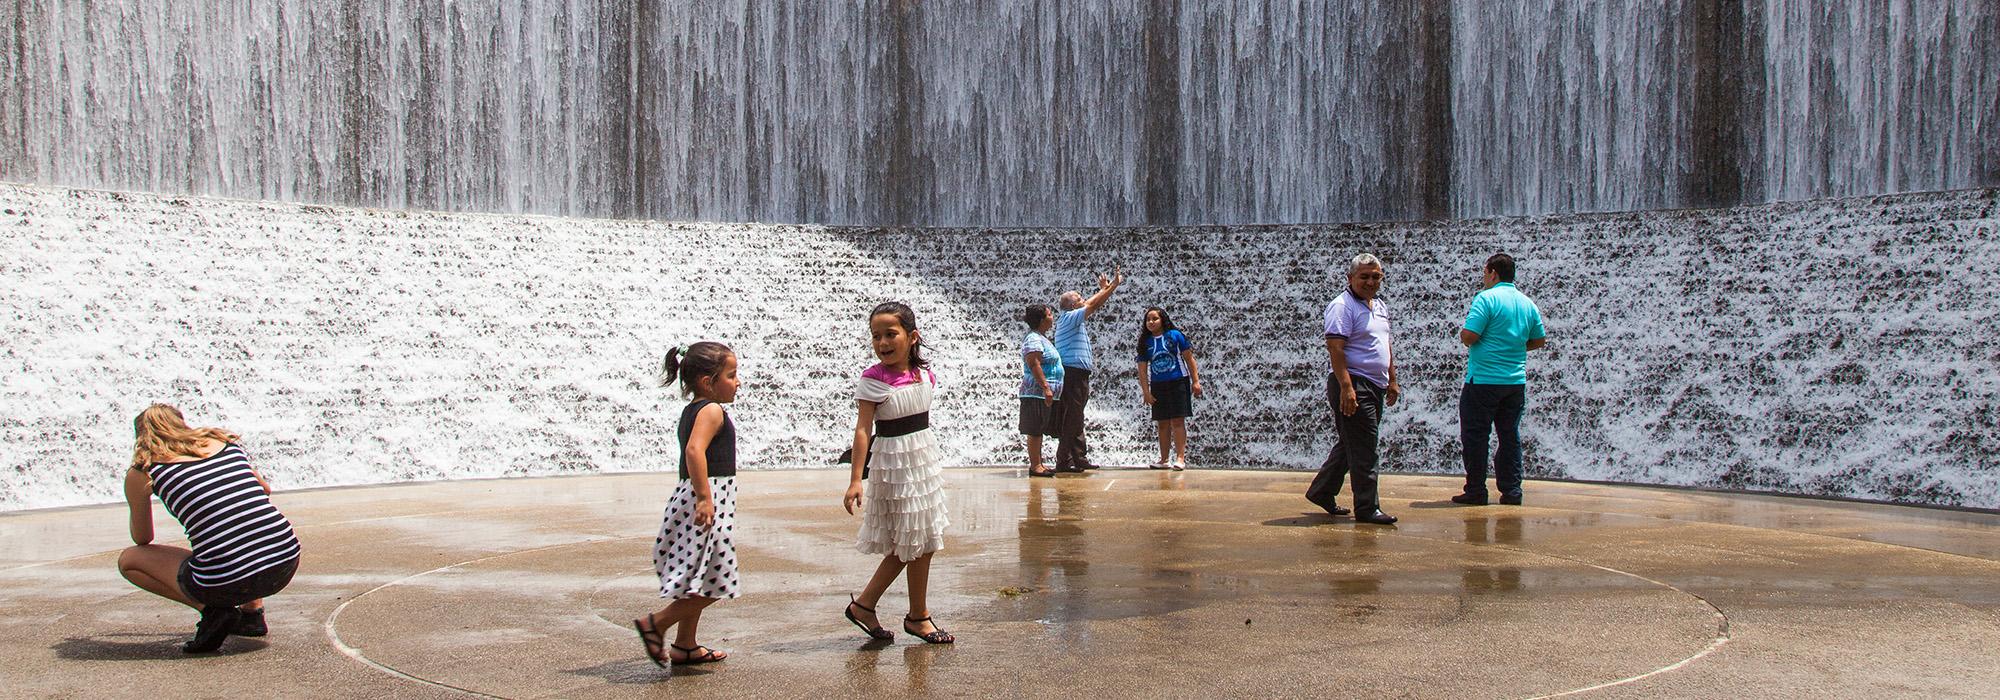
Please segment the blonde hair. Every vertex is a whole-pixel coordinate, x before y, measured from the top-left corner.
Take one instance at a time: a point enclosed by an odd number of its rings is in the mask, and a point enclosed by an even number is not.
[[[132,468],[143,469],[152,464],[173,461],[184,455],[197,455],[204,441],[213,440],[228,443],[239,442],[240,436],[222,429],[212,427],[197,429],[191,428],[177,408],[168,404],[154,403],[134,418],[135,444]]]

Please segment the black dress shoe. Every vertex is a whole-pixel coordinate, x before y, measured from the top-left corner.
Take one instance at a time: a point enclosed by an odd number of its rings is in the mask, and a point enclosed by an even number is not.
[[[219,648],[231,632],[240,617],[240,612],[234,606],[207,605],[203,608],[194,636],[182,645],[182,651],[189,654],[212,652]]]
[[[1499,501],[1504,505],[1522,505],[1522,496],[1519,494],[1513,494],[1511,495],[1503,495]]]
[[[1082,467],[1067,466],[1063,467],[1058,467],[1054,469],[1055,472],[1064,473],[1082,473],[1085,471]]]
[[[1358,514],[1354,517],[1357,523],[1365,523],[1383,525],[1390,525],[1397,522],[1397,518],[1388,515],[1377,509],[1364,514]]]
[[[1352,510],[1338,506],[1336,502],[1332,502],[1330,498],[1328,503],[1322,503],[1314,499],[1309,494],[1306,500],[1321,508],[1331,515],[1336,516],[1343,516],[1352,515]]]
[[[1454,503],[1469,505],[1488,505],[1489,501],[1487,495],[1475,495],[1463,493],[1452,497],[1449,500]]]

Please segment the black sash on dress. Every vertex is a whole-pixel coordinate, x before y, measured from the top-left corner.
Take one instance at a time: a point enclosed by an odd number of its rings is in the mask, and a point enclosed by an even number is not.
[[[897,437],[912,434],[929,428],[928,411],[893,419],[875,421],[873,433],[867,443],[872,445],[873,440],[877,438]],[[836,463],[852,464],[852,448],[848,447],[836,460]],[[868,478],[869,468],[864,465],[863,479]]]

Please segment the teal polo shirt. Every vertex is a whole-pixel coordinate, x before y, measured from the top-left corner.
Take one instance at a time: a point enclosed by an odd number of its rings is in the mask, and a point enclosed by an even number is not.
[[[1543,322],[1537,306],[1511,283],[1499,283],[1477,295],[1471,304],[1463,328],[1479,335],[1481,341],[1470,348],[1465,382],[1469,384],[1496,385],[1522,385],[1526,383],[1526,345],[1528,341],[1545,337]]]

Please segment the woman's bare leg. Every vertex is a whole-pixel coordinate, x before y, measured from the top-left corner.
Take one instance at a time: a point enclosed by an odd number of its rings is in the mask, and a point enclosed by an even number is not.
[[[1156,421],[1156,429],[1160,450],[1159,464],[1165,465],[1170,463],[1170,454],[1173,437],[1173,433],[1171,429],[1171,420]]]
[[[179,586],[178,575],[180,566],[191,554],[190,550],[170,546],[149,544],[130,547],[121,552],[118,563],[121,574],[133,584],[149,592],[198,610],[204,606],[192,600]]]
[[[1026,439],[1026,450],[1032,471],[1039,472],[1044,471],[1044,463],[1042,449],[1042,435],[1028,435]]]

